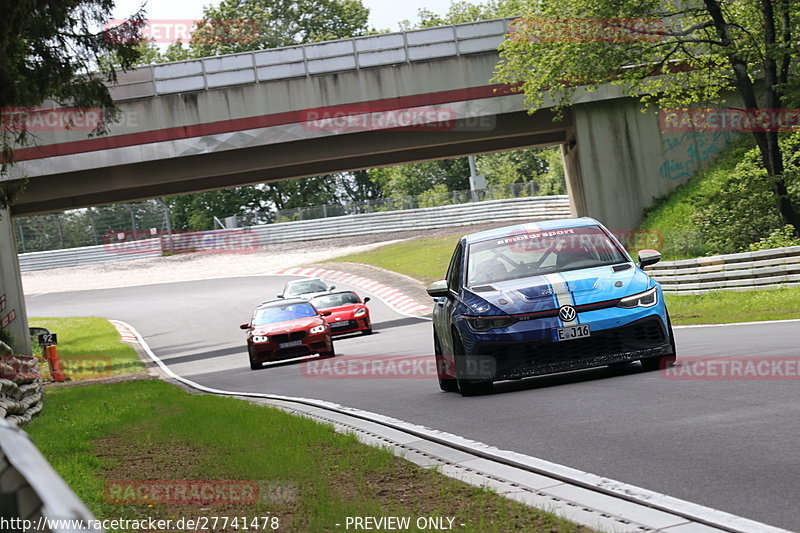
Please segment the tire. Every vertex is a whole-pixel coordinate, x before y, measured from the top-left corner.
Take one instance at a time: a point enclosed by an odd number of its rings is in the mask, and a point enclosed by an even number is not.
[[[670,343],[672,350],[672,354],[665,356],[659,356],[641,359],[642,368],[646,371],[654,371],[674,365],[677,358],[677,354],[675,344],[674,335],[669,315],[667,312],[667,327],[670,337]]]
[[[252,354],[249,353],[249,357],[250,369],[253,370],[258,370],[263,368],[263,363],[258,361],[254,361]]]
[[[335,357],[335,349],[332,347],[331,351],[327,352],[320,352],[319,354],[320,358],[331,358]]]
[[[453,330],[453,338],[454,356],[456,363],[456,380],[459,392],[463,397],[490,394],[493,390],[493,385],[492,381],[476,381],[459,378],[459,374],[463,374],[465,370],[464,368],[465,362],[464,348],[457,333]]]
[[[437,337],[434,333],[434,352],[437,371],[437,376],[440,389],[445,392],[459,392],[458,384],[455,379],[442,376],[446,361],[442,355],[440,345]]]
[[[371,335],[373,332],[371,325],[368,329],[362,331],[362,335],[366,336],[367,335]]]

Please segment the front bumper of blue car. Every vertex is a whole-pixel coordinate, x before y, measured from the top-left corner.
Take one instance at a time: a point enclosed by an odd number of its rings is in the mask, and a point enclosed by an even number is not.
[[[577,323],[590,325],[590,337],[553,342],[553,329],[565,326],[557,317],[536,318],[520,321],[509,327],[482,332],[472,330],[465,319],[459,324],[468,367],[477,370],[468,377],[472,380],[505,380],[582,369],[674,354],[665,306],[660,304],[650,308],[622,309],[614,307],[589,311],[579,314]]]

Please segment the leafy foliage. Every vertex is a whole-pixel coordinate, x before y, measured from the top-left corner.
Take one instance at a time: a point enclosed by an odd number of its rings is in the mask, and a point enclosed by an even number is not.
[[[661,231],[664,243],[662,249],[665,258],[674,259],[738,252],[784,245],[787,227],[783,222],[771,188],[771,183],[759,161],[760,155],[751,138],[745,136],[722,154],[718,160],[667,196],[659,199],[645,214],[641,229]],[[794,202],[800,201],[800,159],[797,155],[800,144],[800,133],[786,134],[781,140],[790,195]]]
[[[751,251],[766,250],[776,248],[795,246],[800,246],[800,239],[795,235],[792,226],[786,225],[772,231],[768,236],[752,244],[749,249]]]
[[[103,117],[94,133],[102,134],[117,115],[117,109],[104,83],[116,80],[117,69],[100,60],[112,54],[118,58],[117,68],[128,69],[135,63],[139,56],[138,44],[141,40],[140,29],[143,22],[143,12],[136,13],[125,24],[99,32],[94,29],[110,18],[114,4],[113,0],[0,0],[0,115],[0,134],[2,138],[2,162],[0,166],[0,178],[5,176],[13,160],[14,149],[28,145],[32,140],[23,123],[12,118],[16,109],[30,110],[40,107],[47,99],[66,106],[99,108]],[[7,206],[19,190],[19,185],[3,184],[0,188],[0,209]]]
[[[501,47],[502,60],[496,72],[496,81],[518,86],[531,110],[540,109],[549,98],[560,108],[567,107],[576,91],[592,91],[604,84],[619,86],[623,92],[648,104],[656,103],[669,108],[684,108],[693,104],[722,105],[734,91],[747,109],[796,107],[800,98],[800,72],[795,61],[800,55],[800,41],[795,33],[800,24],[800,3],[792,0],[708,0],[688,4],[678,0],[623,0],[612,2],[604,0],[526,0],[521,3],[523,16],[514,23],[514,30]],[[782,218],[800,233],[800,219],[787,191],[781,150],[774,132],[752,132],[762,160],[754,163],[765,168],[771,190],[777,201]]]
[[[693,218],[705,247],[708,251],[716,254],[733,253],[747,250],[751,244],[766,239],[784,227],[771,187],[771,179],[761,164],[759,151],[754,149],[747,152],[733,171],[719,176],[716,187],[708,189],[694,199],[695,212]],[[800,132],[780,140],[784,154],[795,154],[785,161],[790,197],[794,203],[800,200],[800,158],[795,157],[800,144]]]

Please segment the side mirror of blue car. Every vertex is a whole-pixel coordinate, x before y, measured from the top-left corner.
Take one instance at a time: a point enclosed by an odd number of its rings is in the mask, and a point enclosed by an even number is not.
[[[442,297],[446,297],[450,295],[450,292],[446,280],[440,280],[430,284],[427,288],[427,292],[430,296],[435,298]]]
[[[652,265],[660,261],[661,255],[659,251],[650,249],[644,249],[639,251],[638,255],[639,267],[643,268],[647,266]]]

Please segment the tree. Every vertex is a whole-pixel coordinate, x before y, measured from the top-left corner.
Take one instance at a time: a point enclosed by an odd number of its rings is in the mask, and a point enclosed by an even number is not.
[[[0,127],[2,138],[2,162],[0,166],[0,178],[5,177],[13,160],[14,149],[30,145],[32,139],[24,120],[24,114],[50,100],[62,105],[80,108],[98,108],[103,116],[93,133],[102,134],[117,116],[118,111],[105,84],[116,80],[117,67],[102,63],[102,58],[112,55],[119,58],[119,69],[128,69],[138,60],[144,14],[141,10],[122,25],[100,31],[94,29],[110,18],[114,5],[113,0],[0,0]],[[19,179],[15,183],[0,183],[0,209],[7,207],[21,188]]]
[[[408,21],[401,22],[401,26],[405,29],[422,28],[427,28],[445,25],[457,24],[497,18],[517,16],[521,11],[523,4],[523,0],[490,0],[485,3],[473,3],[461,0],[452,2],[445,16],[440,16],[425,8],[420,9],[418,13],[418,22],[413,25]]]
[[[190,46],[192,57],[202,57],[266,49],[312,42],[352,37],[368,33],[368,22],[369,10],[358,0],[222,0],[219,5],[206,7],[201,21],[192,33]]]
[[[532,112],[541,107],[548,95],[562,108],[570,105],[570,98],[579,87],[590,90],[606,83],[621,86],[631,97],[637,97],[647,104],[657,103],[666,108],[684,108],[694,105],[719,105],[733,91],[749,111],[796,107],[800,101],[800,75],[795,58],[800,54],[800,43],[795,28],[800,27],[800,4],[795,0],[700,0],[693,2],[654,0],[550,0],[545,2],[525,0],[521,18],[514,23],[514,30],[501,47],[501,60],[495,80],[520,87]],[[778,143],[778,131],[752,131],[779,210],[784,221],[800,233],[800,220],[787,192],[783,153]]]

